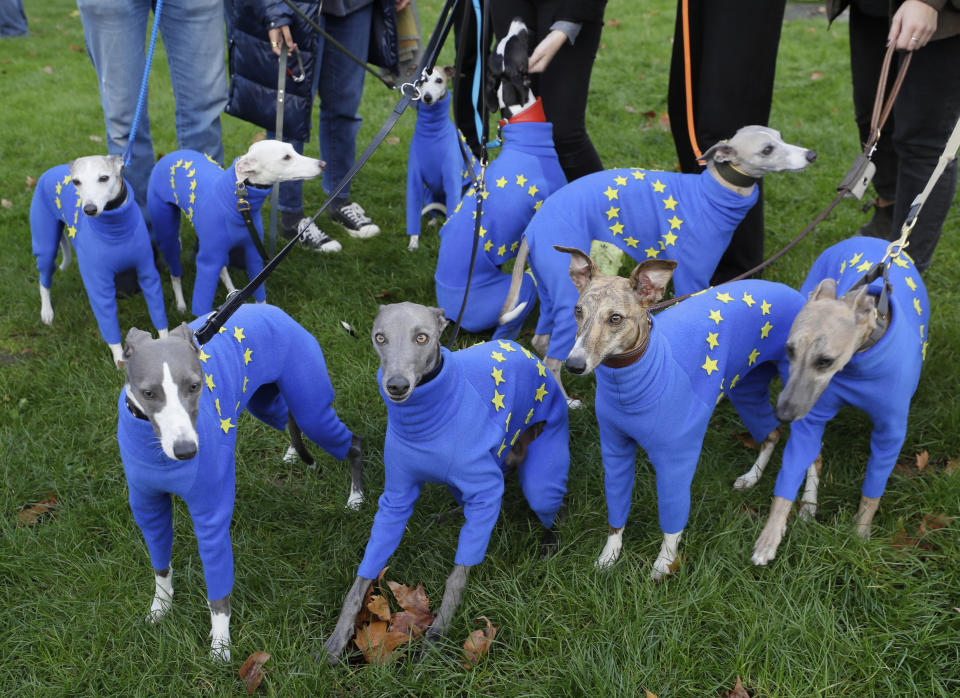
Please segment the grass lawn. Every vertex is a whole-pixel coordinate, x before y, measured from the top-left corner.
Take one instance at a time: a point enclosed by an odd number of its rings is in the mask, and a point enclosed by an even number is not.
[[[56,320],[50,328],[40,324],[37,276],[28,238],[29,177],[78,156],[106,152],[95,73],[83,49],[82,27],[72,0],[27,0],[31,38],[0,41],[0,196],[12,205],[0,208],[0,691],[11,696],[235,694],[239,662],[256,649],[273,654],[261,692],[276,695],[603,695],[717,696],[733,687],[738,674],[751,692],[763,696],[960,696],[960,525],[955,521],[905,546],[927,514],[960,515],[960,473],[946,468],[960,453],[960,328],[960,216],[954,207],[926,282],[933,308],[930,345],[899,467],[891,478],[867,544],[851,534],[868,449],[870,424],[862,413],[843,411],[826,432],[820,509],[815,523],[791,523],[777,559],[766,568],[753,567],[748,556],[768,510],[776,466],[752,491],[735,493],[730,486],[754,457],[732,435],[742,429],[728,402],[714,414],[693,488],[693,505],[678,575],[662,584],[651,583],[647,573],[660,544],[652,471],[641,453],[622,561],[604,573],[593,568],[607,533],[597,426],[590,408],[571,414],[572,464],[561,552],[547,562],[537,558],[538,525],[512,480],[484,563],[476,567],[447,640],[421,661],[406,655],[388,667],[317,665],[310,656],[331,631],[363,550],[381,487],[385,410],[375,384],[376,358],[367,336],[378,303],[408,300],[432,304],[437,235],[427,231],[416,254],[407,253],[403,230],[406,152],[415,117],[409,112],[353,184],[354,193],[385,232],[374,240],[353,240],[330,223],[326,229],[343,242],[343,252],[327,257],[296,249],[269,280],[268,296],[315,334],[324,348],[342,419],[365,438],[369,502],[356,513],[343,509],[349,489],[346,467],[322,453],[316,471],[280,463],[285,437],[244,416],[237,454],[237,503],[232,531],[237,579],[233,594],[233,662],[225,666],[209,660],[202,570],[186,508],[177,508],[174,553],[176,605],[160,626],[145,624],[154,585],[145,546],[129,510],[115,436],[117,392],[124,381],[100,339],[76,267],[56,276],[53,292]],[[766,183],[767,249],[779,249],[827,204],[858,149],[850,93],[846,26],[811,17],[784,26],[771,125],[821,155],[807,173],[770,176]],[[588,126],[606,165],[672,169],[676,160],[669,132],[643,112],[664,112],[675,3],[612,1],[593,77]],[[456,546],[459,521],[431,522],[452,501],[444,488],[426,487],[387,577],[424,586],[437,606]],[[843,203],[814,234],[765,275],[797,286],[820,249],[852,233],[866,218],[853,201]],[[152,128],[157,154],[176,148],[166,55],[159,49],[151,79]],[[502,627],[492,652],[474,671],[461,669],[459,648],[481,614]],[[359,145],[368,143],[397,98],[368,79]],[[228,159],[245,150],[259,129],[225,115],[222,134]],[[18,509],[54,494],[60,504],[54,517],[18,528]],[[142,295],[119,302],[121,326],[151,327]],[[569,379],[571,390],[592,404],[593,379]],[[306,184],[307,211],[322,203],[320,183]],[[427,29],[441,0],[420,0]],[[929,450],[930,464],[920,473],[912,464],[915,452]],[[342,319],[357,328],[357,340],[338,327]],[[170,322],[178,317],[165,279]],[[194,234],[184,225],[185,248]]]

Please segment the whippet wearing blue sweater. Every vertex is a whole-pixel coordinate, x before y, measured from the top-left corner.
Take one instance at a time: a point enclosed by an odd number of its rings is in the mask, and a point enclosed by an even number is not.
[[[82,157],[44,172],[39,179],[31,201],[30,216],[32,247],[40,277],[41,321],[50,326],[54,317],[50,293],[58,248],[62,253],[61,270],[66,270],[71,258],[71,241],[77,252],[77,260],[83,282],[103,340],[108,344],[115,365],[122,366],[121,336],[117,313],[115,276],[127,270],[135,269],[154,326],[163,337],[168,330],[160,277],[155,265],[150,237],[129,185],[122,177],[123,161],[119,155]],[[175,293],[179,279],[174,279]]]
[[[609,170],[588,175],[566,185],[547,200],[526,227],[513,272],[511,287],[500,318],[503,324],[525,309],[517,301],[527,256],[536,281],[541,308],[533,346],[545,356],[547,364],[559,381],[561,364],[574,344],[575,330],[573,309],[577,301],[577,290],[567,277],[567,257],[555,251],[554,244],[589,250],[593,240],[602,240],[618,247],[639,262],[646,259],[671,259],[678,262],[673,284],[677,296],[708,288],[713,273],[736,228],[758,198],[757,182],[767,173],[786,171],[794,172],[803,170],[816,159],[816,152],[784,142],[779,132],[762,126],[744,126],[728,141],[719,142],[702,154],[707,168],[699,174],[651,171],[634,168]]]
[[[441,605],[427,634],[428,640],[442,634],[460,603],[470,567],[483,561],[491,533],[499,515],[506,471],[515,468],[525,497],[545,529],[541,546],[549,553],[558,545],[552,530],[565,493],[569,461],[567,408],[561,392],[544,366],[533,354],[511,341],[492,341],[454,352],[441,347],[439,337],[446,323],[442,310],[409,303],[381,306],[372,329],[373,344],[381,360],[378,382],[387,405],[388,423],[384,450],[385,484],[363,559],[354,582],[345,599],[337,625],[325,644],[328,659],[335,664],[354,631],[354,620],[369,586],[398,546],[423,484],[430,482],[445,483],[462,508],[466,520],[460,532],[454,568],[448,577]]]
[[[810,519],[816,511],[821,459],[820,452],[825,426],[844,404],[865,410],[873,423],[868,460],[854,527],[861,538],[869,538],[872,520],[905,438],[911,399],[917,388],[928,343],[930,305],[922,278],[906,253],[893,258],[889,271],[889,309],[885,312],[881,302],[882,278],[868,285],[853,286],[885,256],[889,243],[875,238],[857,237],[840,242],[824,251],[814,263],[800,291],[809,298],[793,322],[785,347],[786,358],[781,367],[785,384],[777,404],[777,417],[791,424],[768,520],[754,547],[752,561],[761,566],[774,559],[786,527],[786,520],[806,471],[806,484],[799,516]],[[752,486],[762,474],[762,466],[742,475],[743,486]]]
[[[609,526],[608,540],[596,564],[603,568],[615,562],[621,552],[623,531],[629,514],[636,464],[636,445],[644,448],[655,471],[658,514],[664,539],[650,575],[656,580],[671,572],[678,555],[678,543],[689,516],[692,482],[710,417],[722,398],[728,395],[754,439],[762,444],[758,460],[768,459],[780,434],[769,396],[769,382],[774,372],[768,362],[780,359],[789,326],[802,304],[800,293],[782,284],[762,281],[738,281],[711,288],[652,317],[646,307],[660,298],[677,262],[670,260],[648,260],[635,267],[630,279],[600,275],[594,262],[581,250],[557,247],[570,255],[569,274],[580,294],[575,310],[577,329],[575,343],[566,360],[567,369],[580,375],[595,369],[597,384],[595,407],[600,433]]]
[[[249,304],[240,306],[227,324],[205,346],[196,345],[193,332],[206,318],[181,325],[163,339],[154,340],[148,333],[133,328],[128,334],[125,352],[127,381],[119,396],[117,434],[133,515],[144,536],[154,570],[155,592],[147,621],[158,622],[171,607],[173,592],[170,562],[173,537],[171,495],[179,495],[186,503],[192,518],[205,578],[211,619],[211,656],[229,660],[230,595],[234,579],[230,528],[235,496],[235,448],[239,418],[244,409],[278,431],[288,426],[291,444],[307,464],[313,462],[303,445],[299,430],[338,460],[347,459],[351,466],[351,489],[347,507],[356,509],[363,500],[361,441],[340,420],[332,406],[334,394],[321,349],[311,334],[278,308],[264,304]]]

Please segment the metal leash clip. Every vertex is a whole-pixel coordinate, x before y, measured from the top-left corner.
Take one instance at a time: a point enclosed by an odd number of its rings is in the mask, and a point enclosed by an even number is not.
[[[290,54],[295,54],[297,61],[297,66],[298,74],[288,67],[286,73],[296,83],[300,83],[304,81],[306,76],[305,75],[301,54],[298,48],[295,48]]]

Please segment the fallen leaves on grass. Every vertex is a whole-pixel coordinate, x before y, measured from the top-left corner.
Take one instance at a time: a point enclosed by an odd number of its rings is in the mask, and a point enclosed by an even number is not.
[[[619,20],[614,18],[615,19],[609,19],[604,22],[605,26],[612,27],[619,27],[623,23]]]
[[[645,698],[658,698],[658,696],[650,691],[645,689]]]
[[[810,75],[810,80],[815,81],[819,80],[824,78],[824,73],[820,71],[813,71]]]
[[[386,143],[392,145],[396,145],[400,143],[400,138],[395,136],[392,136],[385,139]]]
[[[270,659],[271,654],[261,651],[256,651],[251,654],[241,666],[238,672],[241,679],[244,681],[247,693],[252,694],[258,687],[264,678],[263,665]]]
[[[18,526],[29,525],[35,524],[43,518],[48,516],[52,516],[53,512],[57,505],[57,500],[54,495],[50,495],[47,499],[31,505],[26,505],[17,513],[18,522]]]
[[[103,138],[98,135],[92,134],[88,136],[90,141],[99,143],[103,142]]]
[[[734,432],[733,437],[739,441],[746,447],[751,450],[755,450],[759,447],[757,443],[748,432]]]
[[[52,66],[47,65],[42,68],[43,71],[48,74],[52,74],[54,72]]]
[[[725,698],[750,698],[750,695],[743,686],[739,675],[738,674],[736,684],[732,690],[724,694]]]
[[[476,665],[480,658],[488,654],[490,648],[499,628],[498,626],[494,626],[486,616],[480,616],[476,621],[484,620],[486,624],[485,628],[473,631],[468,637],[464,643],[463,648],[465,661],[463,664],[464,668],[471,669]]]
[[[947,474],[951,474],[959,469],[960,469],[960,457],[956,457],[948,460],[944,472]]]
[[[27,191],[32,188],[36,185],[37,181],[35,177],[28,175],[25,178],[26,186]]]
[[[928,464],[930,456],[929,457],[929,453],[926,449],[916,454],[916,466],[918,471],[923,471]]]
[[[405,633],[388,630],[388,623],[384,621],[376,621],[357,629],[354,641],[363,654],[367,663],[382,665],[388,663],[392,658],[392,654],[395,649],[409,640],[410,636]]]
[[[14,204],[10,201],[4,198],[0,200],[0,205],[4,208],[12,208]]]
[[[367,663],[382,665],[392,660],[394,650],[425,632],[435,618],[430,612],[429,600],[422,584],[412,587],[392,581],[385,582],[402,611],[393,611],[387,594],[383,586],[384,569],[378,576],[379,594],[375,594],[373,583],[368,590],[363,605],[355,620],[356,635],[353,642],[363,654]]]
[[[757,510],[749,506],[745,503],[741,503],[739,510],[739,513],[748,515],[752,518],[757,518],[758,514]]]
[[[84,50],[82,47],[75,44],[70,44],[69,47],[70,50],[76,52],[83,52]]]
[[[902,527],[896,532],[890,542],[891,547],[900,550],[908,550],[916,548],[930,551],[934,549],[933,543],[926,538],[930,532],[947,527],[953,522],[953,518],[942,513],[926,513],[912,536]]]
[[[637,109],[628,104],[624,106],[625,110],[629,113],[634,114],[638,113]]]

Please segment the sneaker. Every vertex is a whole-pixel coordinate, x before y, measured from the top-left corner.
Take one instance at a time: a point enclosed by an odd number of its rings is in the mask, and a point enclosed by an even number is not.
[[[299,242],[304,246],[318,252],[329,253],[339,252],[342,248],[340,243],[320,230],[317,225],[308,218],[302,218],[298,225],[298,230],[303,232]]]
[[[367,215],[362,207],[357,202],[347,202],[331,211],[329,215],[336,222],[343,226],[351,237],[358,238],[370,238],[380,233],[380,229]]]

